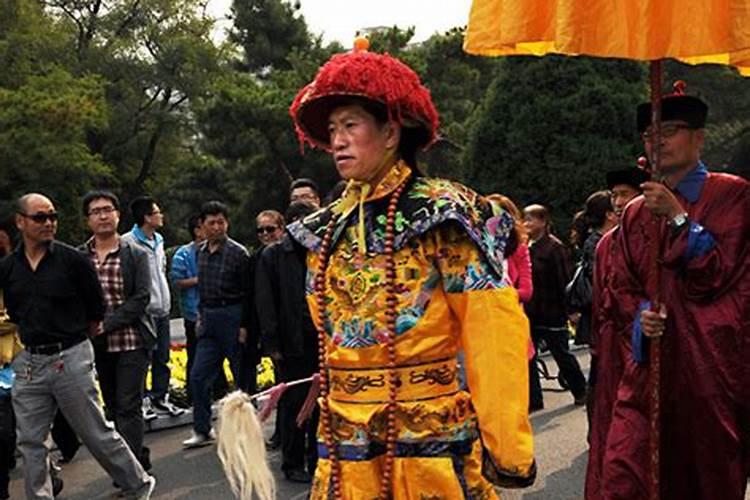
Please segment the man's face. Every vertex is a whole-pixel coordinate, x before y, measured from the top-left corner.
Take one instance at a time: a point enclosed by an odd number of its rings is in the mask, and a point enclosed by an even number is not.
[[[346,105],[334,109],[329,118],[329,135],[331,147],[335,164],[340,176],[345,180],[353,179],[365,182],[371,182],[381,176],[386,167],[391,167],[386,158],[398,144],[398,135],[394,130],[394,125],[390,123],[382,126],[377,123],[376,119],[359,105]]]
[[[619,220],[625,207],[632,199],[639,195],[639,191],[635,188],[627,184],[618,184],[613,186],[611,193],[611,202],[615,213]]]
[[[56,233],[58,216],[54,206],[47,197],[36,195],[29,198],[26,203],[23,213],[16,214],[16,225],[25,241],[32,244],[47,243],[52,241]]]
[[[666,175],[671,175],[695,166],[699,160],[704,141],[704,133],[702,129],[691,129],[685,121],[674,120],[662,122],[662,131],[660,155],[661,159],[661,174]],[[653,162],[653,138],[649,136],[652,127],[648,127],[646,133],[642,134],[647,155]]]
[[[546,229],[546,224],[544,220],[533,216],[528,214],[524,214],[523,223],[524,226],[528,232],[530,237],[535,240],[542,236]]]
[[[268,245],[277,241],[283,236],[283,229],[274,218],[267,216],[259,216],[256,220],[256,231],[259,239],[263,245]]]
[[[292,190],[290,196],[290,203],[299,202],[297,201],[304,202],[314,205],[318,209],[320,205],[320,200],[318,195],[311,187],[307,186],[299,187]]]
[[[95,237],[109,237],[116,233],[119,223],[120,216],[119,212],[108,198],[98,198],[90,201],[87,212],[87,224]]]
[[[225,216],[222,214],[210,214],[205,216],[202,226],[204,238],[210,242],[219,242],[224,240],[227,238],[229,223]]]
[[[149,225],[152,229],[159,229],[163,227],[164,223],[164,215],[160,208],[157,204],[153,204],[151,212],[145,216],[145,223]]]

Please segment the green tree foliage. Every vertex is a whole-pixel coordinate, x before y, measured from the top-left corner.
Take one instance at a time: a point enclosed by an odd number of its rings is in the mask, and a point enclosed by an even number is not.
[[[28,191],[42,192],[51,197],[61,209],[61,232],[78,239],[82,234],[78,205],[82,193],[104,180],[113,178],[113,170],[99,155],[88,148],[87,139],[90,133],[105,129],[109,120],[105,98],[105,81],[94,75],[77,76],[64,67],[70,62],[60,50],[66,43],[65,32],[46,16],[38,3],[21,0],[9,0],[0,6],[0,62],[5,70],[0,73],[0,201],[3,220],[13,211],[13,200]]]
[[[409,55],[405,54],[408,45],[414,36],[416,28],[412,26],[405,29],[400,28],[396,25],[385,29],[376,31],[368,35],[368,39],[370,43],[370,51],[380,53],[387,53],[396,57],[407,59]],[[413,68],[418,71],[420,68]]]
[[[61,231],[76,238],[82,237],[78,207],[81,195],[100,181],[111,178],[114,170],[88,149],[85,134],[106,127],[106,110],[103,85],[100,79],[93,77],[76,78],[60,68],[41,76],[31,76],[17,89],[0,89],[0,164],[4,167],[0,182],[0,199],[5,200],[4,213],[12,211],[8,203],[27,191],[36,191],[48,194],[61,208]]]
[[[69,68],[76,74],[97,74],[105,83],[108,120],[107,126],[87,131],[87,148],[116,170],[117,175],[100,183],[100,187],[108,187],[119,193],[125,204],[136,195],[148,193],[156,196],[170,215],[169,222],[180,221],[196,208],[173,203],[172,198],[172,184],[185,164],[203,164],[203,158],[196,141],[198,130],[191,103],[205,95],[214,80],[227,70],[225,52],[229,47],[217,46],[210,37],[214,21],[203,14],[201,0],[123,0],[107,3],[96,0],[45,0],[50,17],[68,34],[67,43],[75,57]],[[168,224],[165,230],[169,239],[176,235],[174,224]],[[123,214],[125,230],[131,221],[126,209]]]
[[[465,181],[467,177],[463,164],[462,155],[469,141],[469,132],[474,114],[494,76],[495,69],[500,62],[498,59],[478,57],[467,54],[462,49],[464,28],[456,28],[443,34],[436,34],[412,51],[419,55],[422,81],[430,91],[440,114],[440,132],[441,140],[423,156],[428,172],[432,175],[442,176]]]
[[[230,39],[242,47],[243,51],[242,69],[252,72],[260,72],[272,69],[290,69],[289,55],[294,49],[304,51],[310,43],[311,38],[304,19],[299,12],[300,5],[298,1],[293,4],[283,0],[235,0],[232,7],[234,27],[230,34]]]
[[[233,235],[245,243],[254,241],[254,217],[261,209],[285,209],[290,179],[304,176],[314,178],[326,192],[338,179],[328,153],[301,147],[287,111],[294,95],[331,55],[349,49],[311,33],[293,0],[236,0],[232,14],[234,25],[226,42],[214,39],[214,21],[205,14],[205,0],[3,0],[0,4],[0,174],[0,219],[11,210],[11,200],[23,192],[42,191],[52,195],[62,215],[61,238],[78,242],[86,235],[78,203],[83,192],[93,187],[114,189],[125,206],[135,194],[154,194],[168,215],[164,232],[169,246],[186,240],[183,221],[207,199],[222,199],[230,205]],[[633,127],[635,103],[646,97],[646,78],[641,64],[573,58],[503,59],[473,57],[462,52],[463,30],[458,28],[414,44],[414,28],[389,28],[371,34],[371,50],[399,56],[418,72],[432,94],[441,116],[440,142],[419,158],[430,174],[465,180],[483,192],[501,191],[524,203],[538,200],[551,204],[559,215],[570,215],[591,190],[601,187],[605,170],[631,164],[640,149]],[[668,79],[687,79],[690,92],[704,96],[712,107],[706,156],[712,166],[737,171],[750,159],[750,83],[726,68],[690,67],[668,64]],[[127,230],[130,223],[126,209],[122,229]]]
[[[602,188],[606,171],[633,165],[639,150],[635,126],[635,111],[637,104],[645,98],[644,73],[642,66],[634,62],[549,56],[542,58],[508,58],[503,61],[473,122],[470,139],[465,158],[468,176],[474,186],[485,193],[498,192],[508,195],[520,205],[542,203],[551,207],[557,222],[567,227],[566,220],[576,211],[589,193]]]
[[[222,161],[224,176],[220,181],[223,188],[223,198],[230,200],[238,210],[233,217],[236,221],[235,231],[244,238],[251,239],[255,215],[263,209],[275,209],[283,212],[288,203],[288,185],[294,178],[306,176],[320,179],[320,173],[331,169],[330,161],[323,155],[308,152],[305,156],[300,156],[300,146],[294,133],[287,109],[292,96],[276,84],[258,81],[254,75],[239,73],[218,81],[212,90],[211,97],[205,100],[197,110],[204,138],[203,145],[206,151]]]
[[[223,174],[220,180],[223,195],[233,206],[234,234],[244,241],[253,241],[254,217],[263,209],[274,209],[283,212],[287,206],[289,184],[295,178],[310,177],[320,184],[323,194],[338,181],[335,169],[327,153],[306,147],[304,151],[294,130],[288,108],[299,89],[313,78],[319,67],[333,54],[344,50],[339,43],[324,46],[320,37],[310,36],[302,17],[295,13],[295,7],[279,0],[235,2],[235,36],[242,35],[243,63],[234,65],[241,69],[216,80],[205,98],[195,101],[196,116],[200,125],[203,149],[219,161]],[[271,51],[267,40],[275,40]]]

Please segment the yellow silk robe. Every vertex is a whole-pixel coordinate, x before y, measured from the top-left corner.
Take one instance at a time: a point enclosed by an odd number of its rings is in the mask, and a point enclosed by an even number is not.
[[[498,234],[486,248],[494,248],[493,264],[456,218],[478,226],[485,221],[474,212],[475,193],[448,181],[419,178],[403,193],[397,216],[396,260],[398,308],[396,351],[399,380],[396,417],[397,451],[393,466],[393,499],[497,499],[488,477],[498,484],[517,487],[532,483],[535,473],[532,436],[528,416],[528,322],[510,285],[495,244],[508,234]],[[359,252],[357,210],[341,224],[326,272],[326,321],[332,430],[341,466],[343,496],[347,499],[373,499],[378,496],[386,430],[388,389],[387,378],[385,256],[377,237],[384,227],[382,210],[394,188],[411,174],[407,166],[399,163],[365,201],[368,252]],[[294,238],[314,250],[325,227],[320,212],[289,228]],[[314,480],[311,499],[329,498],[330,462],[320,436],[320,458]],[[459,389],[456,356],[463,349],[468,390]],[[315,251],[308,253],[308,291],[319,265],[319,256]],[[318,319],[317,303],[311,293],[308,299],[313,319]],[[440,220],[433,215],[464,211],[461,215]],[[409,213],[410,208],[433,210],[431,215]],[[427,218],[432,226],[421,232],[415,228]],[[473,232],[487,236],[493,231]]]

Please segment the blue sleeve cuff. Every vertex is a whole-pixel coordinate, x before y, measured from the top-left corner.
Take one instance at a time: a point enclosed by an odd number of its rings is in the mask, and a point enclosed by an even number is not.
[[[637,312],[633,322],[631,341],[631,347],[633,360],[637,363],[640,364],[644,363],[645,359],[645,355],[643,343],[643,336],[640,317],[642,312],[649,309],[651,305],[650,301],[642,301]]]
[[[688,260],[704,256],[714,248],[716,244],[712,235],[704,227],[697,223],[692,221],[689,223],[688,234],[688,241],[685,253],[685,259]]]

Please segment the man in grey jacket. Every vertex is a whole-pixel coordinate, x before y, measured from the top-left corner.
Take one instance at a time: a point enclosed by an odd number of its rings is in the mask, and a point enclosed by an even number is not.
[[[154,344],[156,338],[152,322],[146,311],[150,296],[150,281],[148,255],[140,248],[127,244],[118,233],[120,204],[117,196],[107,191],[91,191],[83,197],[82,210],[93,236],[80,248],[90,259],[96,270],[103,293],[106,306],[105,316],[97,334],[92,340],[94,347],[96,368],[108,418],[114,421],[117,431],[122,435],[146,471],[151,468],[149,449],[143,446],[144,425],[141,406],[148,363],[148,353]]]
[[[163,238],[156,230],[163,226],[164,217],[154,198],[143,196],[134,199],[129,206],[135,223],[131,231],[121,237],[125,242],[143,250],[148,258],[150,273],[150,300],[146,309],[154,325],[156,333],[156,342],[151,362],[152,376],[152,385],[150,395],[150,404],[157,410],[176,417],[186,411],[173,405],[168,400],[170,370],[168,365],[170,350],[170,327],[169,320],[170,306],[170,292],[166,274],[167,264]]]

